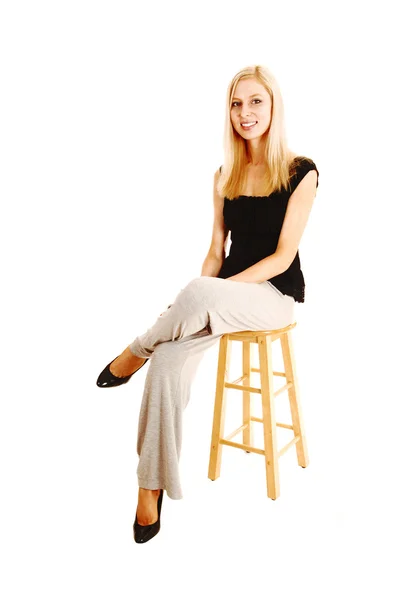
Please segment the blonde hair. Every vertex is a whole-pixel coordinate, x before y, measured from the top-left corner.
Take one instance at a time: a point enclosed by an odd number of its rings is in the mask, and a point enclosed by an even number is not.
[[[224,160],[217,186],[217,192],[223,197],[233,200],[239,196],[246,182],[248,158],[246,141],[236,132],[232,124],[230,115],[235,89],[240,80],[253,77],[264,86],[271,98],[271,108],[272,116],[269,128],[265,134],[266,138],[265,154],[267,161],[267,171],[263,180],[264,195],[268,195],[283,188],[289,189],[289,179],[295,172],[297,154],[288,149],[284,120],[284,106],[280,90],[275,78],[268,68],[260,65],[253,65],[240,70],[232,79],[227,89],[224,140]]]

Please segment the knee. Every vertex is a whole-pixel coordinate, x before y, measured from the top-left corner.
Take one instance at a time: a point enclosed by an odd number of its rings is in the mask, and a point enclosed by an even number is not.
[[[198,313],[202,310],[215,310],[220,298],[220,285],[225,280],[207,276],[202,276],[190,280],[179,292],[175,299],[175,303],[185,315]]]
[[[188,283],[185,287],[185,289],[191,289],[198,286],[199,285],[201,280],[204,279],[201,277],[203,276],[194,278],[188,282]]]
[[[189,299],[194,298],[198,298],[199,294],[197,293],[200,291],[201,287],[203,284],[201,280],[203,279],[202,277],[198,277],[189,281],[186,285],[181,291],[182,296],[187,296]]]
[[[190,291],[194,291],[199,290],[205,288],[210,285],[211,282],[217,278],[215,278],[207,276],[201,276],[193,279],[186,285],[184,289]]]
[[[198,311],[202,308],[213,310],[217,301],[218,294],[216,293],[217,289],[216,287],[218,283],[223,281],[223,280],[207,276],[201,276],[191,280],[182,291],[181,294],[182,301],[189,311],[193,312]]]

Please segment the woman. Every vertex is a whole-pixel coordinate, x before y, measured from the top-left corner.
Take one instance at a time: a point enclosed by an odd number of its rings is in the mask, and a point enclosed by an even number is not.
[[[150,359],[139,417],[137,449],[139,457],[138,474],[139,492],[134,532],[135,542],[146,542],[159,532],[163,490],[173,499],[182,499],[178,466],[182,437],[182,414],[189,400],[191,382],[205,350],[217,342],[224,333],[245,330],[264,330],[284,327],[294,321],[294,302],[304,302],[305,284],[299,261],[298,247],[315,197],[318,184],[318,170],[313,160],[293,154],[286,145],[282,96],[274,77],[264,66],[254,66],[243,69],[235,75],[228,87],[225,130],[225,164],[215,173],[213,186],[214,220],[211,244],[199,277],[190,281],[168,308],[147,331],[138,337],[102,371],[97,382],[98,387],[110,387],[123,384]],[[231,234],[230,254],[225,258],[225,248],[229,230]]]

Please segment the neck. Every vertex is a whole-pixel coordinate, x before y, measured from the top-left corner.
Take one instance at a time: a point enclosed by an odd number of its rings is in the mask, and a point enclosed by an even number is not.
[[[250,158],[247,165],[256,167],[260,166],[264,166],[266,163],[265,159],[256,159]]]
[[[266,157],[264,153],[264,148],[263,144],[256,144],[250,143],[247,154],[248,159],[248,163],[254,166],[261,166],[266,164]]]

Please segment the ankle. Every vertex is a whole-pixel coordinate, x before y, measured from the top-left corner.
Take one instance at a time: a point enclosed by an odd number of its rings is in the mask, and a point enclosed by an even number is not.
[[[158,496],[160,492],[160,489],[152,490],[153,489],[139,488],[139,493],[145,495],[150,495],[150,496],[154,495]]]

